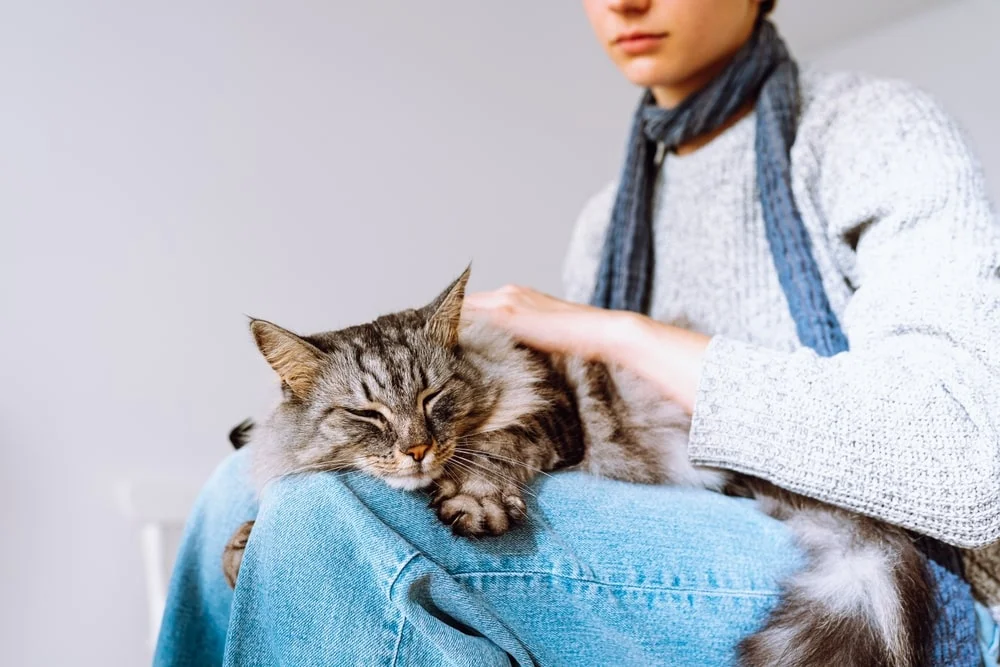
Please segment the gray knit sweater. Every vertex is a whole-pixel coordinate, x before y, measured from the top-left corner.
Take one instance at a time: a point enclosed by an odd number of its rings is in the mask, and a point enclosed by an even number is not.
[[[1000,539],[1000,222],[989,203],[982,173],[953,120],[931,98],[908,84],[852,74],[805,71],[802,76],[803,107],[792,155],[792,185],[832,305],[850,340],[851,351],[828,359],[801,347],[769,252],[755,180],[754,117],[744,118],[706,146],[686,156],[667,155],[653,206],[656,259],[651,315],[657,319],[712,335],[694,408],[690,455],[697,463],[724,467],[765,478],[783,487],[968,548],[981,548]],[[591,294],[617,184],[612,184],[588,202],[575,228],[564,272],[568,298],[585,303]],[[1000,547],[967,553],[968,572],[980,596],[995,605],[1000,603]]]

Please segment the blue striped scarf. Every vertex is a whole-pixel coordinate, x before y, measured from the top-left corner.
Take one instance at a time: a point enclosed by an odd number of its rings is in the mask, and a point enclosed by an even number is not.
[[[797,66],[771,22],[761,21],[753,35],[717,77],[674,109],[657,108],[650,92],[644,94],[634,117],[629,144],[591,301],[596,306],[645,313],[649,311],[654,261],[652,218],[652,193],[657,175],[657,143],[669,150],[721,126],[756,95],[756,177],[770,250],[802,344],[827,357],[848,350],[848,340],[828,300],[790,184],[790,149],[795,139],[799,99]],[[924,549],[937,584],[937,620],[934,636],[934,663],[938,665],[980,665],[975,614],[970,588],[962,578],[960,561],[955,550],[926,540],[932,546]]]

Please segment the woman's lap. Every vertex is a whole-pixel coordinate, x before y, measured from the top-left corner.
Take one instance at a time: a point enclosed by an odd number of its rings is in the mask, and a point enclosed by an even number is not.
[[[785,527],[755,510],[750,502],[699,491],[623,484],[575,473],[558,473],[533,485],[527,522],[506,535],[473,541],[455,537],[436,519],[423,494],[393,490],[367,476],[319,474],[277,481],[265,491],[234,596],[229,593],[221,573],[221,550],[232,531],[257,511],[245,481],[245,452],[228,458],[209,482],[189,523],[173,579],[156,664],[210,664],[220,660],[224,643],[228,664],[314,664],[509,664],[508,654],[522,663],[675,664],[723,664],[731,660],[736,642],[759,626],[777,599],[777,581],[800,561]]]

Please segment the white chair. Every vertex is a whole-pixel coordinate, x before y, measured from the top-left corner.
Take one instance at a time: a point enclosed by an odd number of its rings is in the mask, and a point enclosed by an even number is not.
[[[171,477],[145,477],[122,480],[115,489],[119,508],[136,526],[138,534],[138,545],[141,553],[147,600],[148,626],[148,641],[151,649],[155,646],[164,609],[167,590],[185,520],[197,496],[199,485],[190,480]]]

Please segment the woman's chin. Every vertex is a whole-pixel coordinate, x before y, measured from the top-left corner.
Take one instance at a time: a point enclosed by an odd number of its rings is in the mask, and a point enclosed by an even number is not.
[[[654,58],[650,57],[640,57],[631,59],[620,66],[627,79],[634,85],[644,88],[650,88],[658,86],[669,85],[672,80],[676,78],[670,70]]]

